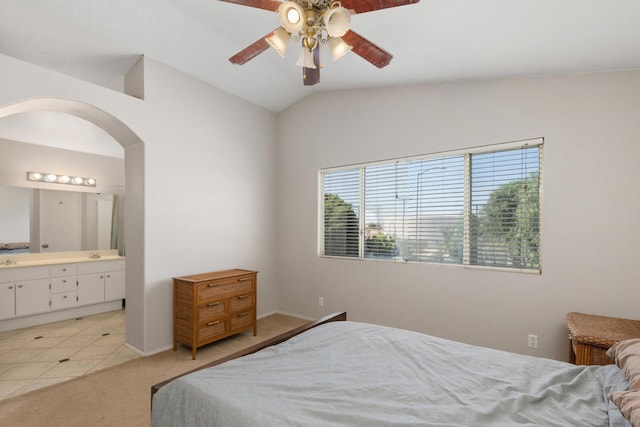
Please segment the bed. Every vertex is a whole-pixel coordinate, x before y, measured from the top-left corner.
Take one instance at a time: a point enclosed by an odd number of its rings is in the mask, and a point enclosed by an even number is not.
[[[431,426],[630,426],[640,408],[640,340],[631,340],[622,347],[611,347],[613,359],[621,365],[583,366],[464,344],[411,331],[363,323],[346,321],[346,313],[337,313],[268,342],[266,348],[253,347],[184,375],[152,387],[152,426]],[[621,406],[622,412],[611,398]]]

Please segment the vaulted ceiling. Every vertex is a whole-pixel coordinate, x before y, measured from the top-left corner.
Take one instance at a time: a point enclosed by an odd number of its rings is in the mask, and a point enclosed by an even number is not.
[[[291,48],[284,60],[271,48],[242,66],[230,64],[228,58],[279,26],[278,16],[273,12],[212,0],[1,0],[0,5],[0,53],[121,91],[124,75],[141,55],[145,55],[268,109],[277,112],[316,91],[401,85],[431,82],[631,69],[640,68],[640,0],[422,0],[417,4],[355,15],[351,18],[351,29],[393,54],[394,58],[389,66],[379,69],[352,53],[333,63],[327,52],[322,55],[323,66],[320,84],[309,87],[302,86],[302,69],[295,64],[299,47]]]

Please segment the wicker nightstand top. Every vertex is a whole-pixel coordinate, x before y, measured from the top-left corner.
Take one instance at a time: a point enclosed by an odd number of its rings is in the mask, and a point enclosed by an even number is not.
[[[633,338],[640,338],[640,321],[602,316],[572,312],[567,314],[566,322],[572,339],[576,340],[580,343],[589,344],[607,348],[620,341]]]

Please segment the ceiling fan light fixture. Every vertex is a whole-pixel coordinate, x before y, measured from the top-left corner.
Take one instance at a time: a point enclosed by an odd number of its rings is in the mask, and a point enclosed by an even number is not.
[[[312,51],[314,50],[318,43],[318,39],[312,36],[308,36],[303,38],[302,43],[303,48]]]
[[[296,33],[304,28],[306,20],[305,11],[301,6],[293,1],[284,1],[278,9],[279,16],[282,27],[289,33]]]
[[[303,47],[301,50],[298,61],[297,60],[296,65],[307,68],[316,69],[316,66],[314,62],[313,54],[312,50],[306,49],[308,48]]]
[[[280,56],[284,58],[288,45],[290,35],[282,26],[265,38],[266,41]]]
[[[349,30],[350,20],[350,12],[345,8],[340,6],[324,11],[323,18],[325,28],[330,37],[342,37]]]
[[[351,51],[353,47],[345,42],[341,37],[330,37],[328,41],[328,46],[332,56],[332,61],[335,62],[350,51]]]

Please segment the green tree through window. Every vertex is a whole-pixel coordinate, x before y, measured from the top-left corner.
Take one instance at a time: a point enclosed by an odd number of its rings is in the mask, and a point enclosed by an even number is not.
[[[359,254],[359,222],[357,217],[351,204],[347,203],[341,198],[335,194],[325,193],[324,198],[324,243],[325,249],[324,254],[330,256],[338,256],[357,257]]]

